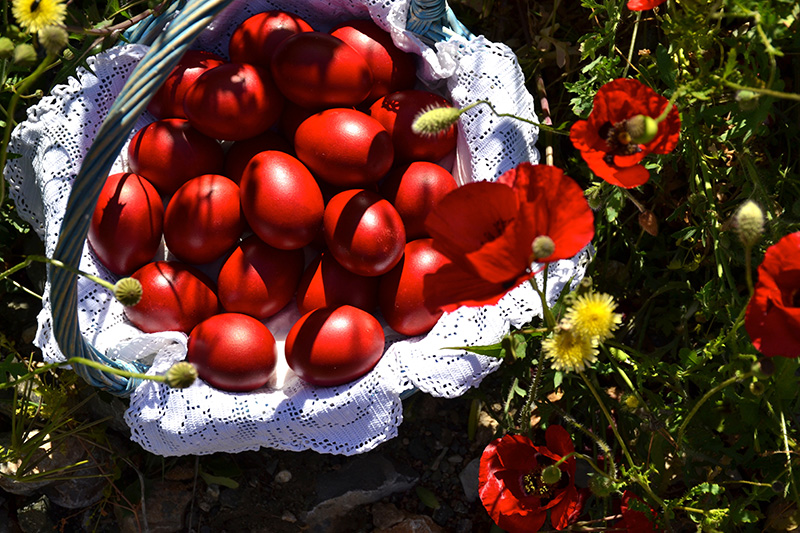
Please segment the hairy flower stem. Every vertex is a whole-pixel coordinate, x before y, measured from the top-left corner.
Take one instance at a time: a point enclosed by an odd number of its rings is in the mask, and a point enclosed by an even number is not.
[[[538,127],[544,131],[560,135],[569,136],[569,133],[557,129],[545,124],[540,123],[509,113],[501,113],[497,112],[493,105],[487,100],[479,100],[460,109],[461,113],[463,113],[481,104],[487,105],[495,116],[500,117],[509,117]]]
[[[629,68],[632,64],[633,55],[640,22],[641,18],[641,11],[637,11],[631,38],[629,51],[626,64],[621,77],[626,79]]]
[[[581,432],[593,441],[602,451],[607,458],[606,465],[610,469],[610,473],[603,473],[603,475],[612,479],[616,480],[617,476],[617,472],[616,465],[613,459],[613,454],[609,445],[601,438],[597,435],[591,432],[569,414],[555,404],[550,404],[553,409],[557,411],[562,418],[573,427]]]
[[[710,390],[698,401],[684,420],[678,431],[677,443],[682,443],[685,431],[689,423],[704,403],[718,392],[730,385],[748,379],[754,375],[754,371],[751,370],[743,374],[731,377]]]
[[[746,281],[749,293],[750,298],[752,298],[754,291],[754,287],[752,271],[752,245],[748,246],[745,246],[745,269]]]
[[[545,355],[544,350],[540,350],[539,360],[537,366],[536,373],[533,378],[531,385],[527,393],[525,403],[520,413],[518,420],[518,425],[525,428],[526,431],[531,427],[531,408],[534,401],[538,399],[539,388],[541,381],[541,376],[543,373],[543,367]]]
[[[11,133],[16,124],[14,117],[16,106],[19,100],[25,92],[29,89],[57,58],[55,54],[49,53],[33,72],[19,83],[15,89],[8,106],[6,123],[2,141],[0,145],[0,171],[5,172],[5,167],[7,159],[7,151]],[[4,179],[0,180],[0,206],[5,202],[5,175]]]
[[[45,256],[33,255],[28,255],[24,261],[20,263],[0,274],[0,280],[4,279],[18,271],[24,269],[34,262],[40,262],[52,265],[66,270],[70,272],[84,277],[100,285],[114,293],[115,288],[114,284],[108,281],[91,274],[82,271],[64,263],[58,260],[49,258]]]
[[[591,392],[607,420],[625,456],[628,463],[631,468],[635,468],[635,463],[627,448],[625,442],[620,435],[615,421],[608,410],[591,381],[582,371],[577,372]]]

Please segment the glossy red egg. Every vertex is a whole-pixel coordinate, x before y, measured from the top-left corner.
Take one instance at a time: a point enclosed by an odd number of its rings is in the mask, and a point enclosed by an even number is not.
[[[425,227],[425,219],[434,206],[449,192],[457,188],[457,184],[451,173],[435,163],[421,161],[407,164],[392,170],[383,181],[380,186],[380,194],[392,203],[402,218],[406,231],[407,240],[410,241],[429,236]]]
[[[345,22],[337,25],[329,33],[345,42],[352,47],[365,58],[373,75],[373,88],[365,100],[370,103],[387,94],[413,88],[416,82],[416,69],[415,56],[410,53],[404,52],[395,46],[390,34],[384,30],[371,20],[362,19]]]
[[[345,108],[333,108],[313,115],[301,123],[295,133],[294,144],[297,157],[306,164],[311,171],[320,178],[334,185],[345,187],[363,187],[377,182],[390,170],[393,160],[394,149],[389,134],[376,120],[357,110]]]
[[[370,115],[381,123],[391,135],[397,161],[438,161],[447,155],[456,148],[456,126],[452,126],[444,132],[432,136],[414,133],[411,128],[414,121],[421,112],[432,107],[443,107],[451,105],[447,99],[435,93],[419,90],[406,90],[387,95],[376,101],[370,108]]]
[[[355,307],[345,305],[340,307],[316,309],[302,316],[291,329],[286,339],[285,349],[287,364],[303,380],[316,386],[334,386],[347,383],[369,372],[378,362],[383,354],[385,338],[381,325],[371,314]]]
[[[157,261],[144,265],[130,276],[139,280],[143,288],[142,298],[136,305],[124,308],[124,314],[136,327],[147,333],[166,331],[180,331],[187,334],[200,322],[218,313],[220,309],[213,281],[196,268],[177,261]]]
[[[364,276],[378,276],[386,273],[400,261],[406,241],[405,231],[401,218],[394,207],[377,193],[360,189],[352,189],[337,194],[329,202],[325,209],[323,223],[323,230],[325,241],[331,253],[340,264],[352,272]]]
[[[220,258],[237,243],[246,226],[240,208],[240,190],[236,183],[223,175],[205,174],[192,179],[179,188],[169,201],[164,218],[164,235],[167,248],[181,261],[198,264],[209,263]]]
[[[322,193],[313,176],[303,164],[291,155],[276,151],[260,152],[251,159],[244,172],[240,183],[242,208],[246,219],[251,228],[264,242],[281,249],[292,249],[301,248],[312,242],[319,232],[322,222],[324,207]]]
[[[334,307],[342,305],[351,305],[370,312],[376,308],[378,301],[378,289],[379,277],[373,276],[361,276],[346,269],[337,262],[330,252],[322,252],[307,266],[298,286],[296,294],[296,302],[299,311],[304,314],[314,309],[324,307]]]
[[[192,127],[187,120],[178,118],[158,120],[138,131],[131,140],[128,146],[129,165],[132,171],[148,179],[161,194],[170,195],[191,178],[204,174],[218,174],[222,172],[224,163],[224,151],[218,142]]]
[[[281,112],[284,99],[273,82],[267,69],[246,64],[234,63],[227,63],[211,69],[202,74],[188,90],[184,100],[184,108],[187,118],[194,127],[203,133],[216,139],[236,141],[252,137],[264,132],[277,122]]]
[[[157,119],[168,118],[186,118],[183,107],[183,100],[188,89],[204,72],[225,62],[224,58],[214,53],[197,50],[189,50],[182,57],[179,62],[153,97],[148,105],[148,109]]]
[[[270,68],[273,53],[277,46],[287,38],[297,33],[314,31],[312,27],[297,15],[279,10],[274,10],[256,14],[243,21],[235,30],[231,37],[229,44],[229,53],[230,61],[236,63],[245,63]]]
[[[276,314],[292,300],[303,272],[304,264],[304,253],[302,249],[286,250],[275,248],[261,241],[255,234],[244,240],[232,253],[222,266],[217,281],[219,299],[224,309],[231,312],[243,313],[262,320]]]
[[[346,107],[358,105],[366,98],[372,89],[373,77],[368,63],[357,51],[341,40],[328,34],[319,32],[301,32],[286,38],[275,51],[272,58],[271,71],[276,84],[286,98],[303,107],[318,109],[334,107]]]
[[[435,325],[443,313],[439,311],[435,313],[430,312],[425,305],[423,290],[424,275],[434,272],[450,261],[443,254],[432,247],[432,239],[426,238],[408,242],[405,247],[403,258],[392,270],[380,278],[379,297],[379,306],[386,323],[394,330],[404,335],[414,336],[426,333]]]
[[[236,183],[240,183],[243,172],[252,157],[261,152],[265,151],[274,150],[289,153],[293,153],[293,146],[280,135],[272,131],[267,131],[254,137],[234,142],[227,151],[225,160],[224,175],[232,180]]]
[[[143,177],[130,173],[118,173],[108,177],[100,193],[92,218],[88,234],[88,242],[102,264],[115,274],[126,276],[153,259],[161,241],[164,211],[162,200],[155,188]]]
[[[257,320],[247,315],[236,313],[221,313],[202,321],[191,331],[188,342],[187,361],[195,365],[200,378],[217,389],[233,392],[245,392],[257,389],[267,384],[274,374],[277,362],[277,347],[274,337],[267,327]]]

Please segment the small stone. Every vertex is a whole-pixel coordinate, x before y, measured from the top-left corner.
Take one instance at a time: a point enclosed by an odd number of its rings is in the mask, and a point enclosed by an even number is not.
[[[456,454],[451,456],[447,458],[447,461],[452,464],[459,464],[463,461],[463,457],[459,455]]]
[[[372,506],[372,512],[373,524],[376,529],[385,529],[391,527],[400,522],[405,518],[405,513],[392,504],[377,503]]]
[[[23,533],[39,533],[54,530],[56,526],[50,515],[50,504],[47,496],[42,496],[37,500],[25,506],[17,511],[17,518],[20,528]]]
[[[466,465],[459,475],[459,479],[461,483],[467,501],[471,503],[477,500],[479,485],[479,480],[480,458],[475,458]]]
[[[286,470],[281,470],[276,474],[274,478],[275,482],[283,484],[288,482],[292,480],[292,475],[290,471]]]
[[[374,533],[443,533],[444,531],[439,525],[435,523],[433,519],[425,515],[416,515],[407,518],[390,528],[380,530],[376,529]]]
[[[284,511],[281,517],[282,520],[289,523],[295,523],[297,522],[297,518],[294,514],[289,511]]]
[[[464,519],[459,520],[457,524],[455,529],[455,533],[471,533],[473,530],[473,524],[471,520],[467,518],[462,518]]]

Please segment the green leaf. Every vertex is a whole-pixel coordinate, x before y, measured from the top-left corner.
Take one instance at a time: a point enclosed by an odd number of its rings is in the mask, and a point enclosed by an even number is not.
[[[199,472],[200,475],[207,484],[215,484],[229,488],[233,489],[237,489],[239,487],[239,483],[232,479],[228,477],[224,476],[217,476],[210,474],[206,472],[201,469]]]
[[[556,371],[554,374],[553,384],[554,388],[557,388],[562,384],[564,376],[564,373],[560,371]]]
[[[441,504],[435,494],[430,490],[419,485],[415,487],[415,491],[420,500],[425,506],[435,510],[440,508]]]

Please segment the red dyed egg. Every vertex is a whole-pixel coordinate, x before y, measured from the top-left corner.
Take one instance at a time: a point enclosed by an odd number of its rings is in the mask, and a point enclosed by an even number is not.
[[[406,231],[407,240],[410,241],[428,236],[424,223],[428,214],[440,199],[458,186],[452,174],[437,164],[421,161],[405,165],[392,170],[380,186],[380,194],[392,203],[402,218]]]
[[[321,252],[306,268],[297,288],[296,301],[299,311],[304,314],[314,309],[324,307],[334,307],[342,305],[351,305],[370,312],[377,307],[377,301],[379,277],[371,276],[361,276],[352,272],[341,266],[329,252]]]
[[[360,111],[344,108],[334,108],[313,115],[301,123],[295,132],[294,142],[296,155],[318,177],[334,185],[345,187],[362,187],[375,183],[389,171],[392,165],[394,152],[389,134],[378,122]]]
[[[416,84],[416,69],[415,58],[413,54],[404,52],[395,46],[390,35],[371,20],[353,20],[337,25],[329,33],[345,42],[352,47],[365,58],[373,75],[373,87],[365,101],[371,102],[387,94],[411,88]]]
[[[131,275],[142,284],[143,291],[142,298],[136,305],[124,308],[124,314],[136,327],[147,333],[166,331],[180,331],[188,334],[198,323],[218,313],[220,309],[213,281],[197,269],[178,261],[156,261],[145,265]]]
[[[129,164],[133,172],[148,179],[161,194],[170,195],[191,178],[204,174],[218,174],[222,172],[224,163],[224,153],[220,144],[215,140],[193,128],[186,119],[173,118],[156,121],[138,131],[133,137],[128,146]]]
[[[170,251],[180,260],[190,263],[201,264],[211,262],[221,257],[237,243],[246,226],[240,208],[240,191],[236,183],[224,176],[213,174],[207,174],[191,179],[178,190],[169,201],[164,218],[164,232],[165,242]]]
[[[366,61],[357,51],[341,40],[328,34],[317,32],[302,32],[288,37],[278,46],[273,55],[271,70],[276,84],[285,97],[301,106],[316,109],[354,106],[362,102],[371,91],[373,80],[370,68]]]
[[[334,386],[344,384],[364,375],[374,367],[383,355],[385,339],[381,325],[372,315],[358,308],[346,305],[341,307],[316,309],[302,316],[291,329],[286,339],[285,349],[287,364],[303,380],[316,386]]]
[[[407,90],[390,94],[376,101],[370,108],[370,115],[381,123],[391,135],[397,161],[438,161],[447,155],[456,148],[456,129],[454,125],[445,131],[436,135],[425,135],[414,133],[411,128],[414,121],[420,113],[432,107],[441,107],[450,106],[449,102],[442,96],[427,91],[415,90]]]
[[[88,242],[102,264],[115,274],[125,276],[152,260],[160,244],[162,233],[164,208],[161,198],[155,188],[143,177],[130,173],[118,173],[108,177],[100,193],[88,233]]]
[[[312,242],[320,230],[324,208],[322,194],[316,180],[305,166],[291,155],[276,151],[260,152],[252,158],[244,171],[240,185],[242,210],[251,229],[265,242],[279,249],[292,249],[301,248]]]
[[[206,71],[224,63],[224,58],[210,52],[195,50],[189,50],[182,57],[179,62],[153,97],[148,106],[148,111],[158,118],[186,118],[183,107],[183,101],[186,93],[191,85]]]
[[[304,261],[304,254],[301,249],[283,250],[275,248],[263,242],[257,236],[253,235],[243,241],[233,252],[221,268],[217,281],[219,298],[222,305],[227,311],[243,313],[262,320],[277,313],[291,301],[303,273]]]
[[[245,392],[257,389],[268,383],[275,371],[277,360],[277,347],[274,337],[267,327],[257,320],[249,316],[236,313],[221,313],[205,320],[197,325],[191,332],[188,343],[187,360],[196,366],[200,378],[217,389],[233,392]]]
[[[425,305],[423,290],[425,275],[434,272],[450,261],[445,256],[432,247],[432,239],[426,238],[408,242],[405,247],[403,258],[392,270],[380,278],[379,297],[379,306],[382,314],[388,325],[397,332],[409,336],[421,335],[429,331],[443,314],[441,311],[434,313],[430,312]]]
[[[386,200],[376,193],[360,189],[352,189],[337,194],[329,202],[325,209],[323,223],[323,230],[325,241],[331,253],[340,264],[352,272],[364,276],[378,276],[387,272],[400,261],[406,241],[405,230],[401,219],[395,208]]]
[[[224,172],[222,173],[236,183],[240,183],[243,172],[252,157],[261,152],[272,150],[280,151],[289,153],[293,152],[293,147],[281,136],[271,131],[266,131],[258,136],[238,141],[231,145],[226,154]]]
[[[283,97],[274,84],[267,69],[246,64],[227,63],[211,69],[202,74],[188,90],[184,100],[184,110],[189,121],[196,129],[213,138],[234,141],[249,138],[264,132],[277,122],[283,105]]]
[[[295,14],[274,10],[253,15],[241,23],[235,30],[231,37],[229,44],[229,54],[231,62],[238,63],[246,63],[269,68],[275,48],[287,38],[297,33],[314,31],[312,27],[300,17]]]

